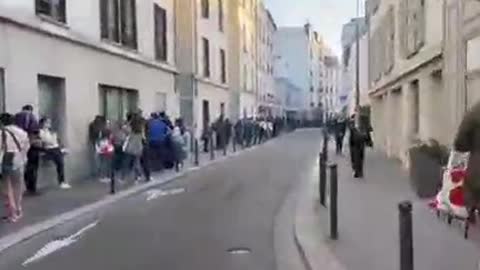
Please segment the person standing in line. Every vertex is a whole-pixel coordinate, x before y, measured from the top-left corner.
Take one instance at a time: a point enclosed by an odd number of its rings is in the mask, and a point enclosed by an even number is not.
[[[7,113],[0,114],[0,123],[2,127],[0,132],[1,136],[0,148],[2,152],[1,179],[2,189],[5,199],[5,203],[7,210],[7,219],[11,222],[17,222],[23,215],[23,211],[22,202],[24,189],[23,180],[23,172],[27,159],[27,153],[30,147],[30,143],[27,132],[15,125],[13,116]]]
[[[57,133],[52,130],[51,121],[49,118],[42,118],[40,121],[40,127],[39,136],[42,143],[42,148],[44,152],[47,159],[53,161],[56,167],[57,174],[57,178],[59,185],[61,189],[69,189],[72,187],[65,181],[64,168],[64,155],[65,151],[60,146]]]
[[[130,180],[132,177],[136,184],[139,182],[141,177],[142,173],[141,157],[143,152],[143,145],[144,139],[141,130],[134,130],[128,127],[129,131],[123,146],[124,158],[124,165],[123,167],[124,171],[123,175],[124,179]],[[133,171],[133,177],[130,176]]]
[[[132,132],[142,134],[143,149],[140,158],[140,163],[146,180],[148,183],[151,179],[151,173],[150,160],[151,160],[149,144],[148,143],[149,139],[148,135],[148,125],[146,119],[142,116],[142,112],[140,109],[137,113],[133,114],[130,120],[128,120]]]
[[[41,147],[41,143],[39,137],[39,125],[37,117],[33,113],[33,109],[34,109],[32,105],[26,105],[22,107],[22,111],[16,114],[14,118],[15,125],[24,130],[28,134],[30,142],[30,147],[27,154],[27,162],[25,170],[24,180],[26,185],[26,188],[29,193],[33,195],[37,194],[37,174],[40,158]]]
[[[95,145],[95,149],[99,163],[99,181],[102,183],[110,183],[110,178],[113,172],[113,160],[115,151],[112,139],[111,124],[107,119],[104,130],[99,134],[100,136]]]
[[[103,134],[107,133],[108,131],[106,127],[106,121],[107,123],[105,116],[97,115],[93,121],[89,125],[89,141],[93,155],[93,175],[94,178],[100,178],[101,164],[100,156],[97,152],[96,149],[99,142],[103,136]]]
[[[465,114],[457,132],[454,142],[454,150],[460,152],[470,154],[467,169],[467,174],[464,183],[466,201],[466,205],[469,211],[469,218],[471,222],[475,222],[475,210],[480,209],[480,102],[478,102]]]
[[[365,132],[363,128],[355,125],[355,114],[351,119],[349,126],[350,136],[349,141],[351,160],[352,167],[354,174],[354,178],[364,178],[364,167],[365,149],[367,141],[367,137]]]

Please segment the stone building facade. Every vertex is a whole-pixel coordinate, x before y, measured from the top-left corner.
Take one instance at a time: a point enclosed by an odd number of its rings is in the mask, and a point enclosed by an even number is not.
[[[388,155],[401,160],[408,166],[408,150],[414,143],[432,138],[443,144],[449,144],[451,139],[451,133],[445,131],[445,119],[449,118],[449,111],[444,109],[449,106],[449,91],[455,91],[444,87],[443,57],[442,53],[444,20],[443,1],[431,0],[374,0],[369,0],[367,4],[367,11],[369,46],[369,94],[371,99],[372,113],[372,123],[374,130],[374,139],[377,147],[385,150]]]
[[[145,112],[160,111],[167,111],[173,118],[178,117],[178,96],[175,90],[175,76],[177,72],[175,58],[174,13],[176,0],[160,0],[124,1],[120,6],[117,0],[100,1],[96,0],[62,1],[2,0],[0,4],[0,99],[1,109],[13,113],[18,112],[23,105],[32,103],[38,115],[53,118],[54,128],[58,130],[63,145],[70,150],[66,158],[69,180],[87,177],[91,169],[91,150],[88,143],[88,126],[97,114],[104,115],[113,122],[123,119],[128,111],[133,111],[142,108]],[[40,185],[46,184],[42,180]]]

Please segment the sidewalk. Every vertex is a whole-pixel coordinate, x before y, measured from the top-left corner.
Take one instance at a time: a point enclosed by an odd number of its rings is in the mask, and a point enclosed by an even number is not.
[[[184,168],[177,172],[173,169],[163,171],[152,175],[152,181],[147,183],[143,182],[136,185],[132,183],[116,184],[117,193],[113,196],[109,194],[110,190],[110,184],[101,183],[96,180],[87,180],[73,183],[72,189],[66,190],[62,190],[56,187],[51,187],[40,191],[40,194],[36,196],[26,196],[24,199],[24,207],[25,217],[16,223],[0,222],[0,253],[11,246],[28,238],[38,233],[46,230],[82,215],[99,209],[109,204],[157,185],[166,183],[202,167],[205,167],[240,153],[246,150],[254,149],[256,146],[249,148],[243,149],[238,145],[235,153],[233,153],[232,144],[227,148],[227,156],[223,156],[223,150],[219,150],[215,151],[215,158],[212,162],[210,158],[210,153],[199,152],[199,158],[200,166],[195,168],[193,160],[193,153],[190,153],[188,158],[185,162]],[[0,214],[4,215],[4,208],[2,207]]]
[[[404,200],[413,200],[414,247],[415,269],[426,270],[478,270],[480,258],[480,229],[478,225],[471,229],[470,240],[463,239],[463,231],[460,224],[447,225],[445,221],[437,219],[435,214],[428,208],[427,201],[418,199],[411,190],[408,176],[401,168],[399,163],[388,159],[381,153],[369,150],[366,159],[366,178],[359,180],[353,178],[347,154],[338,158],[331,151],[330,158],[336,160],[339,166],[338,195],[338,208],[339,240],[335,242],[328,239],[328,210],[319,205],[318,190],[318,162],[314,164],[311,176],[305,184],[298,200],[295,227],[295,234],[298,246],[305,258],[308,266],[313,270],[390,270],[399,269],[398,212],[397,204]]]

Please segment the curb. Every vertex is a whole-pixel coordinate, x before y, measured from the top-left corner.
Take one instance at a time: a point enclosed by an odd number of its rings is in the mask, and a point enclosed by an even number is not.
[[[196,167],[191,167],[185,170],[166,177],[161,180],[156,180],[121,191],[114,195],[107,195],[95,202],[80,207],[43,221],[25,227],[19,231],[13,233],[0,238],[0,254],[6,250],[16,245],[26,241],[41,233],[52,229],[56,227],[91,213],[97,212],[106,207],[114,204],[114,203],[138,194],[153,187],[165,185],[179,178],[184,177],[198,170],[207,168],[211,166],[229,159],[254,150],[261,147],[272,143],[278,139],[291,133],[287,133],[279,137],[267,141],[262,144],[243,149],[239,149],[234,153],[230,153],[226,156],[222,155],[213,160],[208,160],[201,165]]]
[[[297,228],[297,224],[295,220],[293,228],[294,242],[297,249],[300,255],[301,260],[306,270],[313,270],[313,268],[310,262],[307,257],[306,252],[303,246],[298,238]]]

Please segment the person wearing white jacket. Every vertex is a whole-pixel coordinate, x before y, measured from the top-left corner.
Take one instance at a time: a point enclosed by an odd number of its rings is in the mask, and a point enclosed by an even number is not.
[[[6,200],[7,214],[7,219],[11,222],[16,222],[23,216],[22,201],[24,189],[23,182],[23,175],[24,169],[27,159],[27,153],[30,147],[28,135],[24,130],[13,124],[14,120],[13,116],[7,113],[2,113],[0,117],[1,130],[0,130],[1,168],[1,181],[3,194]]]

